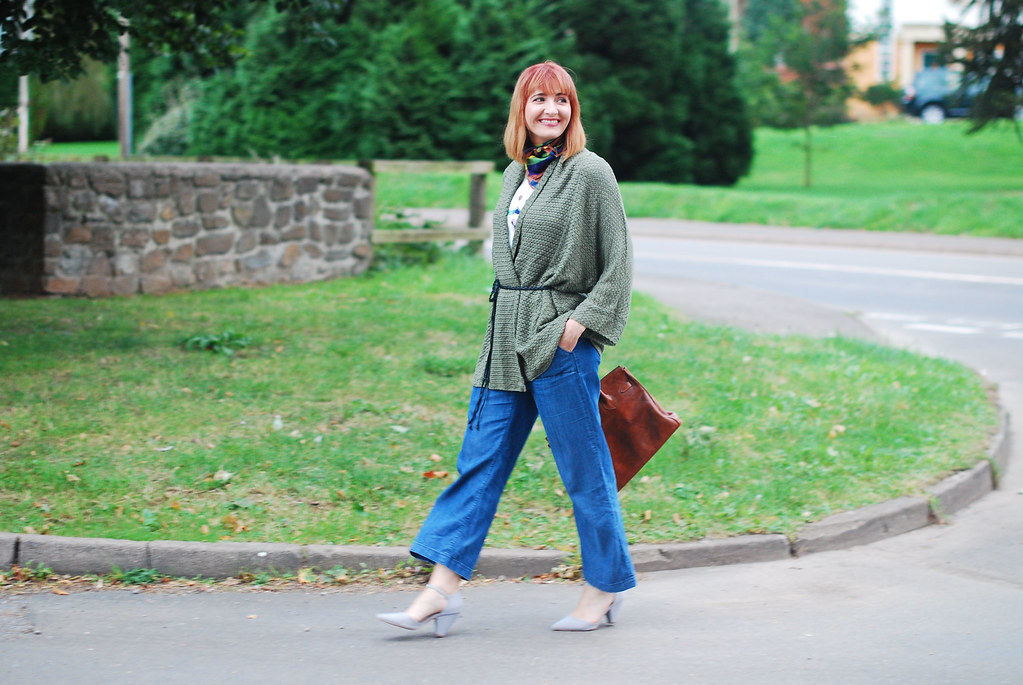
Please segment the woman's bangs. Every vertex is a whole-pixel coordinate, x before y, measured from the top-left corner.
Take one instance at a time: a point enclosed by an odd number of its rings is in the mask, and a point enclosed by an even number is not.
[[[553,95],[562,94],[574,101],[574,85],[571,79],[565,74],[559,74],[555,69],[548,69],[534,75],[530,82],[526,94],[527,98],[537,92],[544,92]]]

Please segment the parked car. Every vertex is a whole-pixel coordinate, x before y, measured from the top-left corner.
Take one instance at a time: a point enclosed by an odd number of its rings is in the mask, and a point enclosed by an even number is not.
[[[904,109],[908,114],[919,117],[926,123],[941,123],[948,117],[968,117],[976,96],[984,89],[980,84],[962,85],[960,74],[945,67],[929,67],[917,73],[911,85],[904,90],[902,100]]]

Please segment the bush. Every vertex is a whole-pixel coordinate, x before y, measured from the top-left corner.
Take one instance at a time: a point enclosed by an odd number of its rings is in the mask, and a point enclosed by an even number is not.
[[[901,91],[891,83],[882,83],[869,86],[861,95],[861,99],[874,106],[882,106],[888,104],[898,106],[901,101]]]
[[[137,148],[138,153],[143,155],[166,156],[183,155],[188,152],[190,145],[190,133],[193,116],[194,100],[188,100],[174,105],[152,123],[147,130]]]

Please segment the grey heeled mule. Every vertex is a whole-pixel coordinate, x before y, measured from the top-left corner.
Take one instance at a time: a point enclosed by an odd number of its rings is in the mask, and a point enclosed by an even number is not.
[[[431,620],[435,620],[435,637],[444,637],[453,623],[459,616],[463,605],[463,599],[460,592],[450,594],[431,584],[427,584],[427,588],[432,589],[446,598],[447,602],[443,609],[418,621],[414,619],[404,612],[380,613],[375,616],[380,620],[394,626],[409,630],[416,630]]]

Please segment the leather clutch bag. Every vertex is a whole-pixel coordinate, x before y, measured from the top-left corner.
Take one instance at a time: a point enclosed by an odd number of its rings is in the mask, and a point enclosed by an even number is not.
[[[601,392],[598,403],[602,425],[612,458],[619,491],[640,470],[680,426],[681,422],[676,413],[663,409],[644,387],[625,367],[618,366],[601,380]]]

